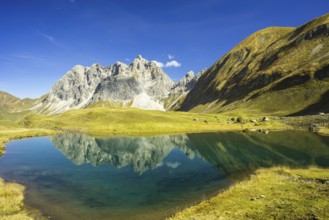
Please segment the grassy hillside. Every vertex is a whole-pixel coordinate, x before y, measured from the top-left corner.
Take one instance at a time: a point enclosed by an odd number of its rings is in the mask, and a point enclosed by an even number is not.
[[[195,112],[245,112],[249,114],[256,114],[260,113],[278,115],[305,114],[312,114],[320,112],[328,112],[329,94],[329,13],[298,28],[289,28],[271,27],[257,32],[244,40],[218,61],[201,77],[196,85],[187,96],[180,109]]]
[[[2,91],[0,91],[0,120],[4,120],[17,121],[22,119],[26,116],[30,114],[32,112],[28,110],[38,104],[45,97],[43,96],[38,99],[28,99],[30,98],[21,99],[10,94]]]
[[[155,134],[168,133],[174,133],[181,132],[183,133],[228,130],[241,130],[247,128],[254,128],[255,124],[248,121],[244,124],[227,122],[229,117],[225,115],[206,114],[202,114],[182,112],[168,112],[145,110],[130,108],[111,108],[95,107],[90,109],[72,110],[59,115],[52,115],[48,116],[42,115],[30,115],[20,122],[20,125],[29,128],[48,128],[58,130],[64,130],[74,132],[80,132],[100,135],[117,134],[144,134],[151,133]],[[259,122],[258,129],[264,128],[265,129],[274,128],[278,129],[287,128],[283,124],[273,121],[267,122]],[[261,121],[261,116],[258,117],[257,120]]]
[[[0,92],[0,109],[3,110],[10,111],[8,110],[12,109],[12,106],[18,105],[18,104],[21,100],[19,98],[12,95],[8,93],[1,91]]]
[[[0,91],[0,109],[1,111],[12,112],[22,111],[30,108],[37,104],[42,97],[39,99],[28,99],[30,98],[21,99],[10,94],[2,91]]]

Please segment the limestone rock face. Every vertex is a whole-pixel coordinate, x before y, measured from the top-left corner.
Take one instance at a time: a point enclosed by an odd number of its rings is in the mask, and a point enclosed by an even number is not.
[[[145,59],[139,56],[133,61],[133,63],[129,65],[125,72],[126,74],[135,75],[137,81],[141,83],[144,88],[144,90],[150,97],[154,97],[156,99],[164,98],[168,96],[170,89],[173,87],[174,83],[163,71],[162,69],[157,66],[155,62],[145,60]]]
[[[207,69],[206,68],[204,69],[195,75],[193,71],[189,71],[178,83],[173,86],[171,90],[171,94],[178,93],[178,94],[186,92],[189,92],[194,86],[198,80],[201,76]]]
[[[105,78],[112,74],[110,70],[118,70],[115,68],[106,68],[97,64],[95,64],[90,67],[84,67],[80,65],[76,65],[74,68],[69,71],[53,86],[44,102],[45,105],[42,110],[54,114],[63,112],[70,109],[78,109],[84,107],[88,103],[94,92],[99,83]]]
[[[90,101],[91,104],[100,101],[122,101],[126,103],[126,105],[131,105],[134,107],[145,109],[149,109],[164,110],[163,106],[160,102],[161,99],[167,97],[174,83],[154,62],[145,59],[139,55],[128,67],[117,74],[113,74],[103,80],[97,87],[93,96]]]
[[[142,87],[139,83],[134,77],[124,78],[108,77],[98,84],[92,97],[91,100],[92,103],[105,100],[122,101],[128,101],[133,99],[144,90],[143,89]]]
[[[162,69],[157,66],[155,62],[149,61],[139,55],[129,66],[123,63],[118,62],[111,66],[107,67],[95,64],[90,67],[85,67],[78,65],[66,73],[51,89],[47,98],[43,101],[43,105],[39,112],[43,112],[51,114],[57,114],[72,109],[79,109],[100,101],[110,101],[121,102],[129,106],[145,109],[151,109],[164,110],[163,104],[160,103],[160,100],[167,97],[175,84],[163,71]]]

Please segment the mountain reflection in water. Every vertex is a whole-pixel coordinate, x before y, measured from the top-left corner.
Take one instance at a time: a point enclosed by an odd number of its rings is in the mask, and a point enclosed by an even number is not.
[[[6,180],[21,183],[27,187],[25,202],[30,206],[37,208],[53,219],[67,220],[111,219],[140,220],[163,219],[171,215],[177,210],[193,204],[226,188],[236,181],[242,179],[257,168],[274,166],[305,167],[312,165],[323,167],[329,167],[329,137],[315,135],[307,132],[289,131],[282,132],[272,132],[267,135],[259,133],[240,133],[236,132],[172,135],[149,137],[115,137],[101,138],[78,134],[65,134],[49,137],[25,139],[8,143],[6,152],[0,159],[0,176]]]
[[[316,165],[325,167],[329,165],[329,143],[328,138],[305,132],[292,131],[284,132],[272,132],[266,135],[261,133],[240,133],[232,132],[200,134],[191,134],[151,137],[123,137],[97,138],[81,134],[65,134],[51,137],[52,143],[69,159],[77,165],[89,163],[95,166],[106,163],[108,163],[118,168],[131,166],[135,172],[142,174],[143,172],[165,165],[161,162],[171,151],[177,148],[191,159],[197,156],[206,161],[226,175],[239,172],[254,170],[260,167],[282,166],[297,167],[305,167],[311,165]],[[164,164],[172,167],[179,166],[179,162],[173,163],[168,163]]]

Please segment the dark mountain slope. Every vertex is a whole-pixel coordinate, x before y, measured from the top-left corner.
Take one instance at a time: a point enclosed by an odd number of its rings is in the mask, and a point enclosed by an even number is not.
[[[181,106],[180,110],[200,112],[214,112],[233,111],[251,113],[262,113],[282,115],[287,115],[301,112],[309,108],[308,114],[320,111],[325,111],[326,95],[329,89],[329,13],[297,28],[288,28],[272,27],[256,32],[240,43],[212,66],[207,72],[203,74],[195,86],[189,93]],[[317,108],[311,108],[314,104]]]

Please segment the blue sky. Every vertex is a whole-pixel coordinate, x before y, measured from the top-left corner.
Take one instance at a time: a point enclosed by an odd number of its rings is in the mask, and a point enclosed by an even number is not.
[[[111,0],[0,0],[0,89],[22,98],[27,97],[36,98],[48,92],[53,84],[75,65],[79,64],[87,66],[97,63],[108,66],[117,61],[121,61],[128,64],[139,54],[149,60],[156,60],[165,64],[171,61],[176,61],[181,66],[164,68],[165,72],[176,82],[190,70],[197,72],[203,68],[210,66],[239,42],[257,30],[271,26],[298,26],[314,18],[329,12],[329,0],[248,0]]]

